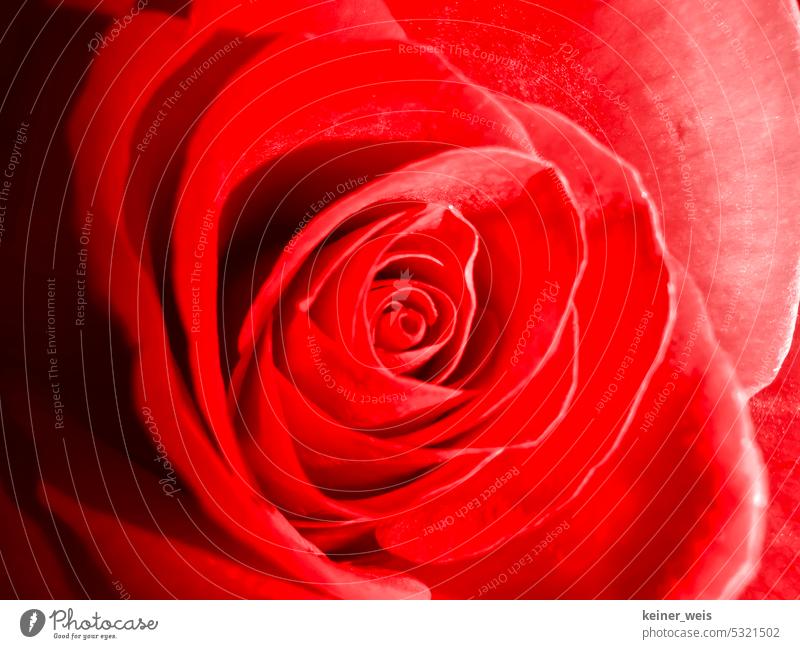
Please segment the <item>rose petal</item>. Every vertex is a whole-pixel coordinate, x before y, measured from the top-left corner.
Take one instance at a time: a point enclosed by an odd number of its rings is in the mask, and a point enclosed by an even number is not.
[[[253,554],[240,544],[233,543],[199,513],[188,499],[166,497],[159,487],[157,477],[129,464],[102,446],[77,450],[80,444],[73,441],[68,448],[66,465],[70,466],[79,458],[98,457],[98,465],[83,463],[81,472],[51,471],[42,491],[59,517],[83,539],[94,560],[133,597],[142,598],[167,597],[248,598],[267,597],[298,598],[321,597],[328,595],[327,584],[309,580],[288,578],[271,554]],[[361,583],[361,588],[380,590],[391,583],[408,588],[408,595],[424,593],[417,582],[355,569],[350,576],[356,582],[365,578],[375,583]],[[318,559],[315,555],[306,553],[306,561],[311,567]],[[104,472],[114,476],[114,481],[103,477]],[[300,557],[304,552],[297,547],[294,551]]]
[[[197,29],[238,30],[248,34],[259,31],[323,34],[341,31],[349,38],[400,38],[403,33],[381,0],[373,0],[367,4],[349,0],[336,0],[325,2],[314,0],[293,0],[276,5],[268,0],[259,0],[244,2],[237,0],[192,0],[191,19]]]
[[[751,398],[750,405],[756,430],[756,438],[766,460],[770,494],[766,536],[758,573],[742,596],[746,599],[793,599],[800,591],[800,505],[797,498],[800,493],[800,433],[798,429],[798,412],[800,408],[799,362],[800,332],[796,332],[791,352],[776,381],[768,388]]]

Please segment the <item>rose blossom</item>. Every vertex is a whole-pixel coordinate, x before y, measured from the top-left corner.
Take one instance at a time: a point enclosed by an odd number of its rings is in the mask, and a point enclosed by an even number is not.
[[[763,544],[769,490],[746,399],[774,379],[791,341],[797,304],[797,256],[786,234],[796,200],[789,173],[798,140],[783,86],[763,97],[766,118],[756,119],[731,97],[778,81],[749,48],[767,48],[779,34],[795,37],[789,13],[769,18],[766,37],[737,10],[723,20],[713,6],[673,7],[677,18],[624,3],[591,7],[416,3],[271,6],[195,0],[185,16],[143,8],[102,42],[68,112],[68,143],[72,163],[70,221],[83,255],[88,311],[81,311],[81,354],[108,353],[113,367],[91,371],[110,378],[115,410],[87,402],[87,421],[77,424],[64,397],[65,425],[81,430],[44,459],[37,497],[83,558],[77,567],[94,596],[118,581],[132,597],[194,597],[705,598],[737,596],[754,576]],[[705,51],[708,23],[724,46],[721,85],[684,94]],[[677,74],[663,51],[682,38],[699,40]],[[737,68],[753,77],[748,89],[734,81]],[[781,68],[787,86],[798,72]],[[106,437],[98,422],[120,429]]]

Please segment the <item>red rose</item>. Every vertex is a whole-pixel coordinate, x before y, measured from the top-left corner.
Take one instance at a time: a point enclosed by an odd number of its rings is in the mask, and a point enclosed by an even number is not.
[[[280,5],[195,0],[186,16],[133,6],[115,7],[116,22],[90,40],[91,64],[69,112],[68,140],[72,162],[70,273],[75,288],[72,321],[82,363],[45,396],[63,403],[59,429],[81,430],[44,446],[38,502],[53,514],[84,595],[199,597],[704,598],[737,596],[754,575],[761,555],[768,493],[746,398],[772,381],[789,348],[797,305],[797,255],[785,233],[798,195],[789,178],[798,135],[787,93],[798,72],[756,58],[774,39],[796,37],[790,15],[770,15],[766,25],[736,8],[722,18],[714,6],[642,11],[637,5],[579,8],[390,2]],[[695,64],[721,43],[724,75],[717,89]],[[738,98],[755,87],[771,89],[762,101],[765,118],[746,112]],[[85,419],[60,394],[71,389],[74,406],[86,394]],[[681,48],[680,70],[663,48]],[[751,80],[737,82],[734,69],[747,69]]]

